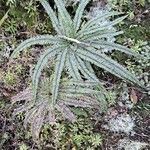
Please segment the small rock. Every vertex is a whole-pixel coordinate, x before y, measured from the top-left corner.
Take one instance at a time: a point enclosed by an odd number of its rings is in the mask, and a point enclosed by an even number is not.
[[[121,149],[128,150],[140,150],[146,147],[148,144],[142,142],[132,141],[129,139],[125,139],[127,138],[119,140],[118,145],[118,150],[123,150]]]
[[[133,117],[132,119],[129,114],[121,114],[114,118],[111,118],[108,123],[108,126],[111,131],[116,132],[123,132],[127,134],[131,134],[129,133],[133,132],[133,129],[135,125]]]

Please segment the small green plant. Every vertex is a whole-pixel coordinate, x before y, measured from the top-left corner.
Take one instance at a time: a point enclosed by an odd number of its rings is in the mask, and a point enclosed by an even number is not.
[[[6,33],[11,34],[11,36],[19,33],[24,31],[25,33],[27,30],[27,33],[32,32],[30,33],[34,32],[33,29],[33,28],[36,29],[36,26],[34,25],[38,25],[40,22],[39,18],[39,14],[37,10],[38,4],[36,1],[30,0],[22,1],[21,4],[19,0],[1,0],[0,2],[0,6],[2,6],[0,12],[0,21],[1,31]],[[5,11],[8,10],[7,12]],[[24,19],[21,18],[23,17]]]
[[[7,6],[11,6],[16,5],[16,0],[7,0],[6,3]]]
[[[126,0],[108,0],[108,4],[113,8],[120,10],[123,9],[124,10],[125,9],[129,9],[129,10],[133,9],[133,5],[141,5],[143,7],[148,3],[150,2],[149,0],[138,0],[134,1]]]
[[[41,135],[43,138],[41,141],[42,144],[44,140],[49,138],[49,135],[51,135],[51,137],[50,139],[54,146],[54,149],[59,149],[66,150],[69,146],[69,149],[79,150],[77,149],[84,150],[86,149],[91,150],[100,149],[103,139],[103,136],[99,133],[94,131],[94,123],[89,119],[91,118],[85,117],[89,115],[85,112],[87,111],[82,111],[82,113],[86,113],[86,115],[84,116],[80,116],[78,117],[76,122],[74,123],[73,124],[66,121],[62,122],[57,122],[56,125],[52,126],[45,125],[41,133]]]
[[[131,62],[130,60],[126,60],[127,67],[130,71],[131,72],[132,72],[138,76],[139,76],[139,77],[143,83],[147,88],[148,94],[150,90],[149,89],[150,85],[149,80],[149,76],[150,60],[150,46],[148,45],[144,45],[143,47],[142,43],[143,44],[142,42],[140,46],[140,43],[137,44],[135,44],[135,50],[137,50],[141,52],[141,56],[142,54],[145,59],[137,59],[139,60],[135,63],[136,62]],[[146,44],[146,42],[143,43]]]
[[[34,1],[33,0],[29,0],[31,1],[27,2],[27,6],[26,4],[25,9],[29,15],[30,19],[32,16],[38,15],[36,13],[36,6],[32,4],[34,4]]]
[[[4,78],[4,80],[5,84],[10,85],[12,85],[16,83],[16,78],[14,74],[10,71],[8,71],[3,78]]]
[[[122,33],[121,31],[117,32],[114,28],[109,28],[115,25],[122,21],[127,16],[120,17],[112,21],[108,22],[103,22],[103,20],[113,16],[120,14],[116,12],[108,12],[101,14],[94,18],[85,22],[82,19],[85,8],[89,1],[90,0],[81,0],[81,1],[76,11],[75,15],[73,19],[68,13],[62,0],[54,0],[58,10],[57,16],[46,0],[40,0],[41,3],[50,17],[53,26],[56,32],[56,35],[42,35],[35,37],[29,39],[20,44],[13,52],[12,57],[15,57],[17,53],[31,46],[36,44],[45,45],[49,45],[46,50],[41,56],[37,63],[32,77],[33,92],[35,103],[37,98],[39,79],[42,71],[44,67],[48,62],[49,59],[53,57],[55,58],[55,70],[53,76],[52,86],[51,91],[52,94],[51,99],[48,100],[53,109],[56,105],[58,98],[61,78],[63,70],[67,71],[70,77],[75,81],[87,80],[91,82],[96,82],[102,84],[96,76],[91,65],[92,64],[104,69],[120,78],[136,84],[140,86],[143,86],[135,76],[128,71],[121,65],[103,53],[103,49],[107,49],[111,48],[123,52],[132,56],[140,57],[138,54],[123,46],[115,43],[109,42],[108,37],[110,38]]]
[[[3,23],[8,17],[9,9],[5,14],[0,20],[0,27],[1,27]]]
[[[5,86],[15,86],[19,84],[19,80],[20,78],[19,77],[21,74],[23,70],[23,68],[21,64],[19,64],[15,63],[15,67],[11,64],[6,70],[5,68],[5,72],[3,69],[0,73],[1,77],[1,81],[4,82]]]

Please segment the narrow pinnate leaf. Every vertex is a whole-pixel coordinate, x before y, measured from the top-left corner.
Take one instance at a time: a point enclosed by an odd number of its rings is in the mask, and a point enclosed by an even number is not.
[[[20,52],[25,49],[33,45],[39,44],[37,45],[50,44],[55,44],[56,42],[56,38],[51,35],[40,35],[42,36],[33,37],[29,39],[26,40],[19,45],[13,52],[11,56],[11,57],[15,57],[18,52]]]
[[[75,57],[77,58],[77,62],[79,67],[79,69],[81,72],[85,77],[87,79],[90,81],[99,82],[98,78],[96,77],[94,73],[90,72],[88,68],[86,66],[85,62],[83,61],[82,60],[80,57]]]
[[[77,80],[78,81],[70,80],[72,81],[67,82],[69,81],[63,83],[63,85],[67,87],[69,86],[76,85],[74,86],[78,85],[77,86],[89,87],[93,86],[91,87],[96,86],[100,85],[99,84],[99,82],[95,82],[87,81],[79,80],[81,81]]]
[[[113,37],[117,36],[124,33],[122,32],[124,31],[117,31],[119,32],[114,31],[110,30],[112,31],[107,30],[109,31],[104,30],[106,31],[102,30],[99,30],[101,31],[97,31],[93,33],[89,34],[88,33],[85,37],[84,33],[80,38],[82,40],[86,41],[90,40],[91,41],[95,41],[103,39],[107,39],[109,37]]]
[[[62,113],[63,116],[69,120],[69,121],[74,122],[76,121],[76,116],[72,113],[74,112],[70,112],[72,111],[68,108],[70,107],[68,107],[62,102],[58,102],[56,105],[57,110]]]
[[[67,87],[69,88],[61,89],[60,88],[60,92],[62,92],[68,94],[66,93],[80,94],[98,94],[102,92],[98,91],[88,88],[84,87],[84,88],[79,87],[81,88],[77,87]]]
[[[132,74],[122,66],[115,61],[108,57],[107,55],[100,53],[94,49],[92,48],[88,48],[87,46],[86,50],[84,47],[81,51],[81,49],[77,51],[78,54],[81,58],[91,62],[92,63],[98,66],[115,75],[121,78],[129,81],[143,87],[143,86],[133,74]]]
[[[61,29],[61,35],[65,35],[66,29],[65,30],[66,27],[64,25],[64,21],[61,16],[59,12],[58,15],[59,24]]]
[[[108,23],[103,25],[99,24],[98,24],[94,27],[89,30],[83,30],[81,33],[81,30],[78,34],[77,38],[82,40],[85,39],[87,39],[86,36],[97,34],[100,33],[98,34],[102,34],[107,33],[107,30],[111,27],[119,23],[127,17],[128,16],[124,16],[119,18],[118,18],[113,21],[108,22]],[[110,34],[111,36],[111,33]],[[84,38],[83,37],[84,35]]]
[[[55,56],[55,54],[61,50],[61,47],[59,46],[57,46],[53,48],[50,48],[42,55],[41,56],[37,64],[36,64],[32,78],[32,82],[34,94],[34,98],[36,101],[37,91],[38,86],[40,75],[41,75],[41,71],[42,71],[44,67],[47,63],[50,58]]]
[[[26,110],[24,122],[24,126],[26,129],[29,122],[30,124],[36,114],[37,110],[37,107],[33,107],[33,108],[28,110],[27,112]]]
[[[107,18],[115,15],[119,15],[121,13],[115,12],[108,12],[101,15],[96,16],[98,17],[94,17],[94,18],[89,20],[81,29],[78,33],[78,34],[82,33],[81,34],[85,31],[91,29],[91,27],[95,27],[96,26],[97,28],[97,24],[98,26],[100,22],[105,18]]]
[[[61,18],[60,21],[61,19],[61,25],[64,30],[65,28],[65,35],[70,36],[75,32],[73,30],[74,26],[73,28],[73,23],[71,17],[67,11],[65,7],[64,2],[61,0],[54,0],[58,9],[59,14]]]
[[[125,53],[129,55],[134,56],[140,58],[138,57],[142,57],[142,56],[130,49],[126,47],[119,44],[108,42],[110,41],[104,41],[100,40],[102,41],[98,40],[100,41],[91,42],[91,45],[96,48],[100,49],[104,47],[104,46],[108,48],[114,48],[112,49],[117,50],[121,52]]]
[[[65,18],[66,16],[66,20],[72,22],[71,17],[67,11],[65,7],[64,2],[61,0],[54,0],[58,9],[58,10],[61,15],[61,16]]]
[[[64,51],[63,49],[63,52],[58,55],[60,56],[58,56],[55,68],[54,76],[52,90],[52,105],[53,107],[56,103],[57,98],[58,94],[59,87],[61,75],[65,64],[66,55],[68,50],[67,47]]]
[[[81,0],[81,1],[75,15],[74,20],[75,31],[79,31],[78,30],[81,24],[81,20],[84,10],[86,6],[90,0]]]
[[[34,139],[39,138],[39,136],[41,129],[43,125],[46,112],[45,105],[41,105],[43,106],[39,107],[34,117],[33,118],[32,122],[31,123],[31,131]]]
[[[48,123],[52,124],[52,125],[56,123],[56,120],[55,113],[56,112],[52,111],[49,107],[48,112],[49,110],[47,118],[48,119]]]
[[[23,91],[19,93],[11,98],[12,103],[14,103],[19,102],[24,100],[29,101],[31,100],[33,95],[32,96],[32,92],[30,88],[28,88]]]
[[[70,75],[75,81],[81,81],[82,79],[80,73],[79,73],[77,65],[75,56],[73,55],[75,54],[70,52],[67,56],[67,60],[66,65]]]
[[[59,25],[59,22],[54,12],[46,0],[40,0],[41,3],[45,9],[51,20],[52,24],[54,28],[57,32],[59,34],[61,34],[61,29]]]
[[[71,106],[85,108],[93,108],[93,106],[97,106],[98,104],[98,102],[93,100],[89,101],[90,100],[86,100],[86,98],[83,100],[77,99],[71,98],[73,99],[68,99],[64,100],[64,102],[63,103],[68,106]]]
[[[27,111],[32,108],[32,105],[29,103],[25,103],[25,104],[15,109],[14,110],[12,115],[13,117],[19,114]],[[32,101],[32,98],[31,99]]]

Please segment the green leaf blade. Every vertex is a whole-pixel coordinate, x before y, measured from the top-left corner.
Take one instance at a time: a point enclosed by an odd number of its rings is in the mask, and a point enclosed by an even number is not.
[[[56,64],[55,69],[53,82],[52,87],[52,105],[53,107],[56,103],[56,102],[58,95],[60,80],[64,66],[65,65],[66,57],[68,49],[66,48],[63,52],[58,55]]]
[[[79,5],[75,15],[74,20],[75,31],[79,31],[78,30],[81,24],[81,20],[83,13],[84,10],[86,6],[89,2],[91,0],[81,0],[80,4]]]
[[[90,29],[92,28],[90,27],[97,27],[97,26],[100,22],[102,20],[105,18],[106,18],[117,15],[122,14],[118,12],[107,12],[103,14],[93,18],[94,19],[91,19],[86,23],[85,24],[78,33],[78,34],[82,34],[84,32],[89,30]]]
[[[102,41],[98,40],[100,41],[96,41],[92,43],[91,41],[91,44],[92,46],[99,49],[103,47],[104,46],[106,46],[108,48],[112,48],[119,51],[127,54],[133,56],[138,57],[136,58],[143,57],[141,55],[137,53],[132,50],[131,50],[128,48],[119,44],[108,42],[110,41],[104,41],[100,40]]]
[[[85,77],[87,79],[92,82],[92,81],[95,82],[99,82],[98,78],[96,77],[94,73],[90,72],[87,68],[85,62],[81,60],[81,58],[77,56],[76,58],[78,63],[79,69],[81,72]]]
[[[32,85],[33,89],[34,93],[33,91],[34,100],[36,100],[38,87],[39,79],[41,74],[41,70],[42,71],[44,67],[47,63],[50,58],[55,56],[57,52],[59,52],[61,47],[56,47],[54,48],[50,48],[43,53],[45,54],[41,55],[41,56],[35,67],[34,72],[32,78]]]
[[[99,52],[94,49],[90,48],[85,48],[87,49],[78,50],[78,54],[81,58],[86,60],[100,67],[101,68],[102,68],[118,77],[126,80],[132,83],[134,83],[142,87],[143,87],[143,86],[136,77],[127,70],[122,66],[110,58],[106,55]]]
[[[61,16],[61,20],[59,21],[61,21],[61,25],[64,30],[65,28],[65,33],[67,36],[71,36],[74,32],[75,31],[71,29],[75,28],[73,27],[73,23],[70,15],[67,11],[65,7],[64,2],[61,0],[54,0],[56,5],[58,9],[59,15]]]
[[[40,36],[33,37],[31,38],[26,40],[19,45],[13,52],[11,56],[12,58],[16,57],[17,53],[18,53],[31,46],[34,45],[39,44],[37,45],[49,44],[53,44],[57,42],[55,37],[54,37],[51,35],[42,35]]]
[[[40,0],[41,3],[49,16],[52,22],[52,24],[58,34],[61,34],[61,30],[59,24],[59,22],[54,12],[47,1],[45,0]]]
[[[79,73],[77,65],[75,55],[74,57],[74,53],[70,53],[72,52],[68,53],[66,65],[69,72],[69,74],[76,82],[77,80],[80,81],[82,80],[80,73]]]

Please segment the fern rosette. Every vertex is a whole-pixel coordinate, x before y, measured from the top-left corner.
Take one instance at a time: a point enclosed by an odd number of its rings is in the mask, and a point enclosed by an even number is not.
[[[121,22],[127,16],[123,16],[113,20],[103,23],[103,21],[110,17],[120,15],[120,13],[114,11],[102,13],[89,20],[86,23],[83,18],[84,9],[90,0],[81,0],[77,9],[74,17],[72,18],[65,7],[63,0],[54,0],[57,7],[57,15],[46,0],[39,0],[45,9],[51,20],[53,26],[56,32],[56,35],[43,35],[35,37],[28,39],[19,45],[13,52],[12,57],[16,56],[17,53],[35,44],[46,45],[48,46],[46,51],[42,54],[35,67],[32,79],[33,91],[34,99],[37,100],[38,87],[40,76],[42,71],[44,67],[48,62],[48,60],[54,57],[56,62],[55,65],[54,78],[53,78],[51,91],[52,95],[51,99],[49,100],[52,106],[56,105],[58,100],[61,76],[63,71],[67,71],[72,80],[77,81],[87,80],[91,82],[97,82],[102,86],[99,80],[96,76],[92,67],[92,63],[93,64],[111,73],[116,76],[132,83],[134,83],[140,86],[143,86],[136,77],[127,70],[121,65],[117,62],[112,59],[104,53],[102,49],[113,49],[128,54],[132,56],[140,57],[140,55],[129,49],[119,44],[114,43],[107,40],[108,38],[118,36],[116,35],[122,34],[122,31],[118,31],[112,27]]]

